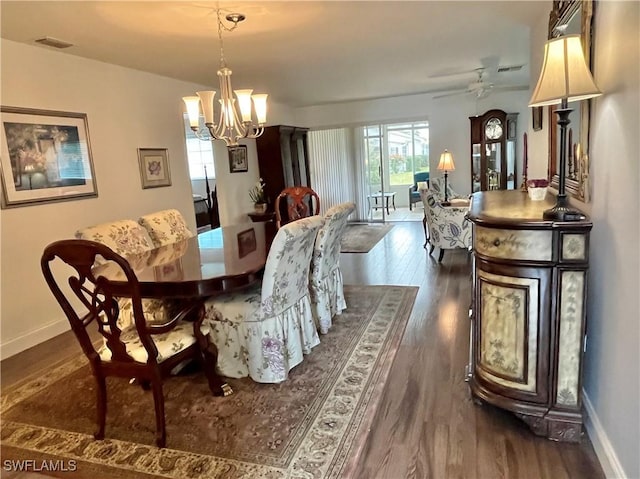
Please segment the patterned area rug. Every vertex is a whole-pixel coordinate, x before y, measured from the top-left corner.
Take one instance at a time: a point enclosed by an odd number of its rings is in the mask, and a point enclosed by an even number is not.
[[[288,381],[277,385],[257,384],[248,379],[230,380],[235,393],[227,398],[211,397],[204,375],[198,371],[184,372],[165,381],[164,387],[167,428],[167,449],[154,448],[155,426],[152,393],[118,378],[108,380],[107,440],[94,441],[92,435],[95,425],[95,386],[84,356],[57,365],[4,391],[1,400],[2,427],[1,438],[3,465],[7,460],[32,459],[38,467],[47,461],[54,461],[73,472],[45,473],[67,477],[133,478],[138,477],[195,478],[346,478],[356,463],[419,288],[392,286],[345,286],[348,309],[334,320],[334,326],[302,364],[292,369]]]
[[[345,230],[341,242],[341,252],[346,253],[366,253],[372,249],[390,230],[394,226],[387,224],[349,224]]]

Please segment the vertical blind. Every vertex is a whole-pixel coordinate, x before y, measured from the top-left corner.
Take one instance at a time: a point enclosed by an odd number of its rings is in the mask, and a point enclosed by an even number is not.
[[[353,158],[350,129],[345,128],[335,129],[310,131],[308,137],[310,174],[312,187],[320,197],[321,214],[325,213],[330,207],[343,202],[350,201],[358,203],[356,199],[355,176],[355,163]]]

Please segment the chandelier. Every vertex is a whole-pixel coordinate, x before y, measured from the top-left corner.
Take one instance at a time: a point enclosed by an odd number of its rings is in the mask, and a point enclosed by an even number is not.
[[[214,105],[215,91],[198,91],[196,96],[183,97],[187,110],[190,126],[198,138],[202,140],[210,140],[215,139],[224,140],[228,147],[238,146],[238,140],[245,138],[258,138],[263,132],[266,121],[267,99],[268,94],[254,94],[252,89],[235,90],[240,112],[237,111],[231,83],[231,77],[232,71],[227,67],[224,55],[222,31],[225,30],[231,32],[246,18],[243,14],[234,13],[226,15],[226,20],[234,25],[228,27],[223,23],[219,9],[217,9],[218,34],[220,45],[220,68],[217,73],[220,83],[219,114],[217,123],[214,122]],[[200,104],[203,112],[206,130],[200,128]],[[252,100],[255,117],[258,122],[253,122],[252,107]]]

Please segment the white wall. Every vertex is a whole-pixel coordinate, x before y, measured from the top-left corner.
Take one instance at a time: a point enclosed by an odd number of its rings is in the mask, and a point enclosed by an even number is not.
[[[428,119],[430,128],[430,169],[433,177],[443,174],[436,169],[440,153],[446,148],[454,154],[456,170],[449,173],[449,180],[453,189],[462,194],[469,194],[471,190],[470,135],[470,116],[474,116],[495,108],[511,113],[518,113],[517,143],[516,147],[518,178],[521,178],[523,132],[528,129],[530,113],[527,107],[530,92],[500,92],[496,91],[483,100],[477,100],[471,95],[455,96],[433,100],[429,94],[415,95],[301,108],[295,111],[297,125],[318,128],[330,126],[336,127],[394,121],[421,120]],[[398,200],[402,201],[405,195],[398,194]]]
[[[599,453],[608,452],[607,461],[602,461],[609,477],[640,478],[640,472],[640,345],[640,254],[638,244],[640,233],[640,170],[639,163],[640,139],[640,2],[603,1],[597,3],[594,30],[594,78],[605,95],[595,100],[591,126],[591,162],[592,202],[581,207],[592,217],[590,288],[588,303],[588,336],[584,385],[588,399],[596,415],[589,432]]]
[[[206,87],[78,57],[45,48],[26,45],[2,39],[1,45],[1,105],[86,113],[99,197],[2,210],[0,218],[1,260],[0,357],[7,357],[68,329],[68,324],[43,279],[39,263],[44,246],[55,240],[72,237],[77,228],[123,218],[137,219],[140,215],[167,208],[178,208],[195,232],[195,221],[182,122],[183,104],[181,97]],[[246,213],[252,209],[247,190],[258,178],[254,141],[249,140],[249,172],[230,175],[224,142],[216,142],[216,166],[218,174],[218,186],[227,196],[220,206],[221,218],[226,222],[247,221]],[[170,187],[141,189],[137,152],[139,147],[168,148],[172,183]],[[270,104],[270,121],[287,122],[291,119],[288,108]]]

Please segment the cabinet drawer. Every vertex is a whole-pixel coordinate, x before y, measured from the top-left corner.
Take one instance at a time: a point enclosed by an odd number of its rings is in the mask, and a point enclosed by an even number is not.
[[[480,254],[495,258],[523,260],[551,261],[552,257],[552,243],[553,235],[552,231],[518,230],[486,228],[479,226],[475,226],[474,249]]]

